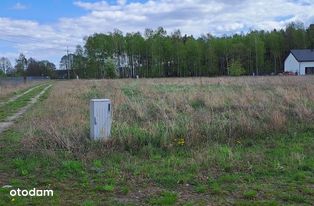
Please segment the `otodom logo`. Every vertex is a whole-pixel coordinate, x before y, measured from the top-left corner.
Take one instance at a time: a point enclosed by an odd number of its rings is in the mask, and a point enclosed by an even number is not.
[[[45,196],[46,197],[53,196],[53,190],[42,190],[34,188],[30,190],[22,190],[19,188],[15,189],[13,189],[10,191],[10,195],[13,197],[20,196],[25,197],[29,196],[34,197],[41,197]]]

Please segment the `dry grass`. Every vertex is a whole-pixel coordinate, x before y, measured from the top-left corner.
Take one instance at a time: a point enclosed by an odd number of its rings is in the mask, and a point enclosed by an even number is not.
[[[47,100],[27,116],[28,121],[24,121],[20,126],[21,130],[25,132],[25,146],[29,149],[43,148],[47,150],[65,149],[78,154],[89,152],[88,138],[89,134],[89,99],[94,98],[110,98],[113,102],[113,118],[112,141],[105,145],[110,147],[129,150],[136,150],[146,145],[150,145],[167,149],[178,146],[178,139],[184,139],[184,144],[188,146],[198,145],[213,141],[219,141],[233,143],[242,138],[251,138],[273,132],[284,131],[292,127],[314,122],[314,77],[309,75],[304,77],[255,77],[227,78],[190,78],[123,80],[81,80],[56,82]]]
[[[28,88],[32,86],[33,85],[37,84],[39,82],[32,81],[31,82],[19,84],[7,84],[1,85],[0,83],[0,101],[4,99],[13,95],[14,95],[14,93],[20,90],[23,90]]]

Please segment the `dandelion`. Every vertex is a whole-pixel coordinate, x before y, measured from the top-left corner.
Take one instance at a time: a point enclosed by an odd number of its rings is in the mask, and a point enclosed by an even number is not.
[[[179,146],[183,146],[185,143],[184,137],[183,139],[182,137],[177,140],[177,143]]]

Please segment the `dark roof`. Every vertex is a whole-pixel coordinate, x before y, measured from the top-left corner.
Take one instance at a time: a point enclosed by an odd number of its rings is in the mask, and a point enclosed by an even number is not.
[[[296,61],[303,62],[307,62],[314,61],[314,50],[308,49],[304,49],[296,50],[298,49],[294,49],[292,50],[291,51],[292,55],[298,60]]]
[[[56,78],[60,79],[64,79],[68,78],[68,70],[55,70],[56,76],[57,74]]]

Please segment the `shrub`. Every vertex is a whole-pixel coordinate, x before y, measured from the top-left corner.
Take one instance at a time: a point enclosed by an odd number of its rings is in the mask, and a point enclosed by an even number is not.
[[[231,76],[240,76],[244,74],[245,74],[245,70],[242,66],[239,60],[235,60],[234,62],[233,60],[228,68],[229,74]]]

